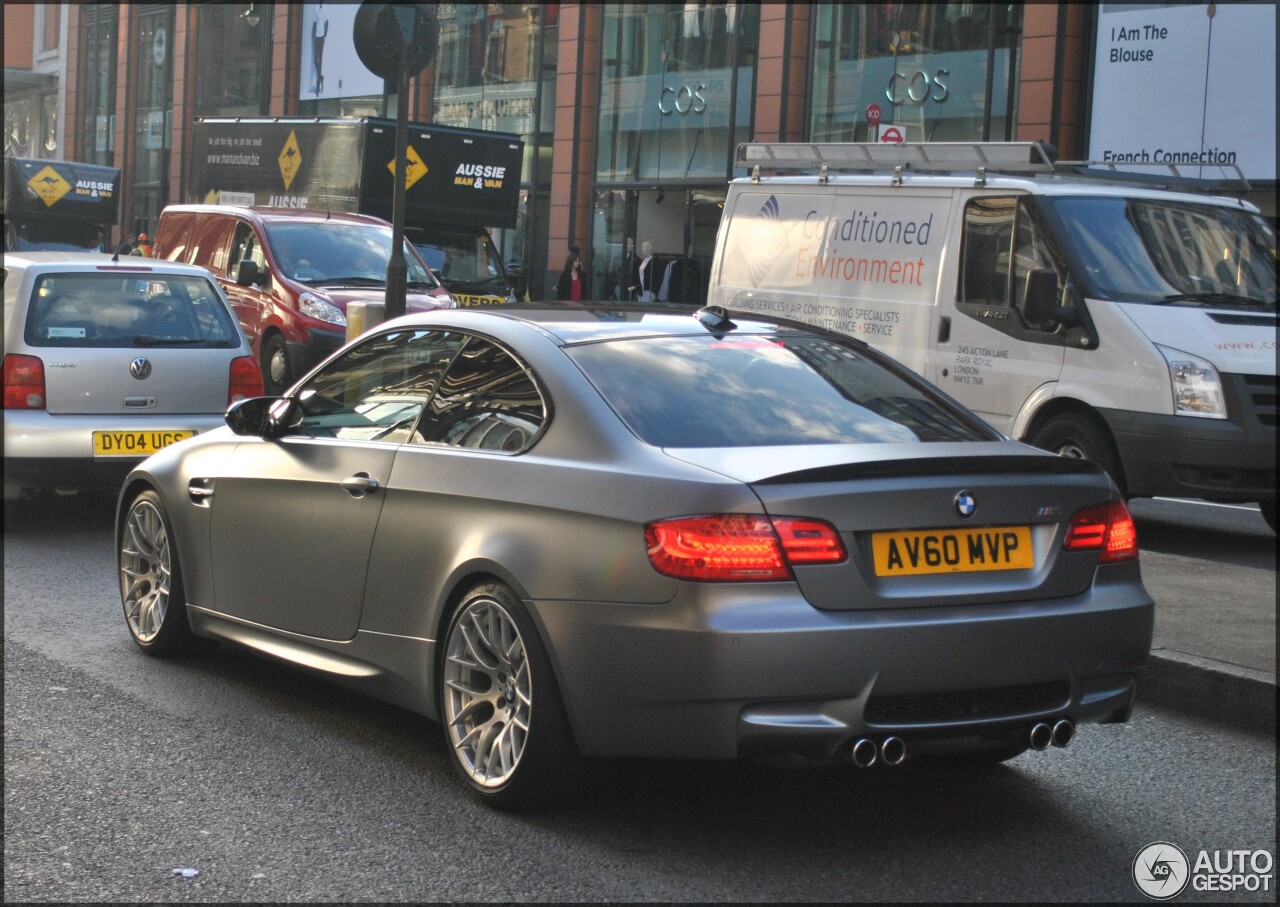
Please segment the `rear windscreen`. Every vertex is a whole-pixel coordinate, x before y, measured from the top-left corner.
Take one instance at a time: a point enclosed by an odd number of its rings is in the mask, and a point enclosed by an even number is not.
[[[37,280],[25,327],[26,344],[37,347],[183,347],[234,348],[242,342],[236,326],[211,281],[197,276],[102,273],[52,273]]]
[[[775,336],[688,336],[622,340],[581,345],[565,350],[623,421],[641,440],[658,447],[728,447],[818,444],[995,440],[998,435],[920,382],[911,381],[855,348],[825,337],[781,333]]]

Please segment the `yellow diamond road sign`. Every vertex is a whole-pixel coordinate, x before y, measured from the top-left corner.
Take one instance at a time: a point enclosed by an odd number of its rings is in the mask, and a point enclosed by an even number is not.
[[[408,145],[406,155],[406,191],[427,173],[429,169],[418,154],[413,146]],[[392,175],[396,175],[396,162],[394,158],[386,165]]]
[[[278,162],[286,191],[290,189],[293,180],[301,166],[302,160],[295,133],[292,129],[288,138],[278,158]]]
[[[28,186],[43,200],[47,207],[51,207],[73,188],[52,166],[46,166],[28,181]]]

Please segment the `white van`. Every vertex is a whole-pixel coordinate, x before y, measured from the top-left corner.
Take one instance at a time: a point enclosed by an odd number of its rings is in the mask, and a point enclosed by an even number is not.
[[[1099,172],[1080,164],[1056,163],[1039,143],[877,145],[865,144],[752,143],[738,147],[738,162],[753,174],[730,182],[712,269],[708,305],[794,318],[861,339],[897,357],[1012,437],[1070,456],[1084,457],[1104,466],[1127,495],[1192,497],[1223,502],[1257,502],[1273,531],[1276,524],[1276,245],[1274,231],[1253,205],[1234,199],[1173,190],[1139,175]],[[761,171],[805,173],[760,176]]]

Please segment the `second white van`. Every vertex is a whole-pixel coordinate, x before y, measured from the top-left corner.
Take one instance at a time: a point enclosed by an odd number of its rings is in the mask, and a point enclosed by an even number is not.
[[[1256,502],[1274,532],[1276,521],[1276,244],[1273,229],[1256,207],[1238,199],[1203,195],[1056,162],[1036,143],[886,145],[785,143],[740,145],[737,162],[753,175],[731,181],[717,241],[708,305],[789,317],[861,339],[892,354],[1015,439],[1103,465],[1127,496],[1178,496],[1222,502]]]

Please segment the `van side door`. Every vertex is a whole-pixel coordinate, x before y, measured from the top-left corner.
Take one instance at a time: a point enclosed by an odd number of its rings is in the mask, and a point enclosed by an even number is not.
[[[225,270],[224,286],[237,316],[254,347],[258,348],[257,340],[272,309],[272,283],[263,248],[263,243],[254,226],[247,221],[236,219]],[[256,265],[260,276],[259,282],[242,285],[236,280],[241,261],[253,261]]]
[[[957,264],[949,273],[942,293],[943,321],[939,329],[933,382],[969,407],[1002,432],[1009,433],[1019,412],[1035,392],[1050,393],[1063,368],[1066,331],[1053,320],[1033,321],[1037,313],[1027,305],[1027,290],[1032,281],[1043,281],[1052,270],[1060,289],[1066,280],[1066,265],[1036,217],[1031,198],[1024,194],[969,196],[961,213],[960,249]]]

